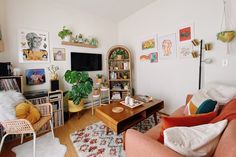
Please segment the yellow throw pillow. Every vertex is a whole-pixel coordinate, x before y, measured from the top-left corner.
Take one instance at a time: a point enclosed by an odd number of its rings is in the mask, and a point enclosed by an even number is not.
[[[32,124],[36,123],[40,118],[40,113],[38,109],[32,104],[24,102],[19,104],[16,107],[16,117],[19,119],[25,119],[27,120]]]

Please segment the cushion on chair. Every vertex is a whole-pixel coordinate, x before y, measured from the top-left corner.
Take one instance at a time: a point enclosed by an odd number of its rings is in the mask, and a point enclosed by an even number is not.
[[[24,102],[19,104],[16,107],[16,117],[19,119],[26,119],[32,124],[36,123],[40,118],[40,113],[38,109],[32,104],[27,102],[28,103]]]
[[[211,113],[203,114],[198,114],[186,116],[174,117],[162,117],[162,123],[160,135],[158,139],[159,142],[163,143],[164,141],[163,131],[168,128],[174,127],[177,126],[194,126],[209,123],[212,119],[216,117],[216,112],[209,112]]]

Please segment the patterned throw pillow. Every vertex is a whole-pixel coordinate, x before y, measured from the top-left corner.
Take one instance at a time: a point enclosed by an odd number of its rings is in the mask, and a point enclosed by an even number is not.
[[[194,94],[190,101],[188,102],[187,107],[188,115],[196,114],[207,113],[214,111],[215,107],[217,103],[218,102],[213,100],[202,91],[198,91],[198,92]]]

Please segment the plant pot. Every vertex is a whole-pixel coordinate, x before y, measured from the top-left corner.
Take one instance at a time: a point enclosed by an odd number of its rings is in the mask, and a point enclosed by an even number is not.
[[[217,40],[219,40],[223,42],[227,43],[231,42],[234,38],[236,33],[235,31],[224,31],[217,34]]]
[[[97,78],[96,82],[97,84],[101,84],[102,83],[102,79],[101,78]]]
[[[82,110],[83,110],[84,106],[84,101],[82,100],[81,99],[80,104],[77,105],[75,104],[74,103],[72,100],[68,100],[68,111],[71,112],[78,112]]]
[[[119,60],[123,59],[123,55],[117,55],[117,60]]]
[[[95,89],[93,92],[93,95],[99,95],[100,93],[99,89]]]
[[[129,78],[125,75],[122,77],[125,79]]]
[[[72,41],[71,40],[71,35],[68,35],[64,37],[63,41],[68,42]]]

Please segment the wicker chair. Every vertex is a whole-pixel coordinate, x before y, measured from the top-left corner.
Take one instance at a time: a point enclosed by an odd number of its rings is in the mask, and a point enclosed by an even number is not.
[[[52,104],[48,103],[43,104],[35,105],[39,110],[41,114],[41,117],[39,121],[32,125],[29,121],[25,119],[21,119],[11,120],[0,122],[1,125],[3,126],[4,130],[6,133],[2,138],[0,146],[0,153],[6,136],[10,135],[21,134],[21,143],[23,143],[23,135],[26,134],[32,133],[33,135],[33,157],[35,157],[36,147],[36,132],[38,132],[46,123],[50,122],[50,125],[53,139],[54,139],[54,135],[52,119],[53,111]]]

